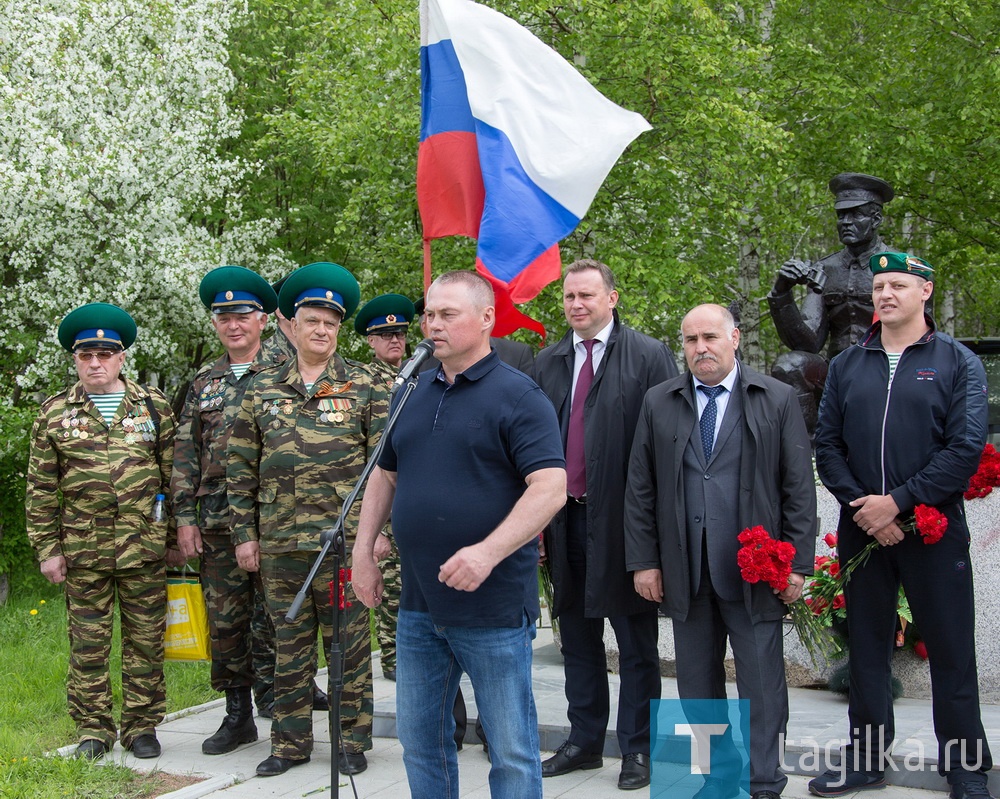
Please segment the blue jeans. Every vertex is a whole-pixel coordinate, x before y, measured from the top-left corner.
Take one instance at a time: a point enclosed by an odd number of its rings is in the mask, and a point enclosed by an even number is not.
[[[477,705],[489,742],[492,765],[489,778],[492,799],[542,799],[542,784],[536,710],[531,686],[532,642],[535,636],[534,623],[526,619],[520,628],[474,627],[438,627],[427,613],[400,610],[397,623],[397,728],[412,799],[459,799],[457,748],[453,736],[455,728],[453,708],[462,672],[467,673],[474,688]]]

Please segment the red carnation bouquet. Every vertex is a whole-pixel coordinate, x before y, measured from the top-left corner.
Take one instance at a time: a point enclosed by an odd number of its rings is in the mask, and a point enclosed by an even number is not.
[[[740,568],[742,578],[749,583],[765,582],[774,590],[781,591],[787,588],[796,551],[791,542],[774,540],[765,529],[760,525],[742,530],[738,537],[741,547],[737,554],[737,562]],[[823,626],[806,604],[800,599],[786,606],[800,639],[810,655],[813,665],[817,666],[817,657],[823,662],[829,657],[832,643]]]
[[[912,517],[906,521],[899,522],[900,529],[906,532],[915,532],[922,536],[924,543],[930,545],[940,541],[947,529],[948,521],[944,514],[932,506],[924,505],[916,505]],[[853,557],[840,572],[840,578],[841,584],[846,583],[854,569],[865,563],[873,550],[881,546],[878,541],[873,538],[862,551]]]
[[[984,497],[991,493],[994,487],[1000,487],[1000,454],[992,444],[987,444],[984,448],[977,471],[970,479],[969,487],[964,494],[966,500]]]
[[[766,582],[775,590],[782,591],[787,587],[795,551],[792,543],[774,540],[763,527],[758,525],[744,530],[739,534],[738,539],[742,546],[737,555],[737,560],[743,579],[749,583]]]
[[[923,537],[924,544],[929,545],[937,543],[944,535],[948,526],[948,521],[944,514],[934,507],[923,505],[917,505],[914,510],[914,516],[911,521],[901,525],[902,530],[915,531]]]

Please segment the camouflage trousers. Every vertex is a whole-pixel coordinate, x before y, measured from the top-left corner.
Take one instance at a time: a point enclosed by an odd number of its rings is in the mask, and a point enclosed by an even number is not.
[[[383,671],[396,669],[396,629],[400,600],[401,584],[399,554],[394,539],[390,537],[391,551],[379,564],[384,582],[384,593],[381,603],[373,609],[377,639],[381,650],[381,667]]]
[[[313,748],[313,721],[312,716],[313,686],[317,663],[317,633],[321,631],[324,648],[329,653],[332,640],[332,612],[329,583],[333,578],[332,560],[328,558],[313,581],[298,615],[293,622],[286,621],[285,616],[317,556],[313,551],[261,555],[261,570],[265,596],[275,631],[276,654],[274,680],[274,710],[271,729],[271,754],[283,758],[299,761],[310,755]],[[372,748],[373,704],[369,610],[354,597],[352,587],[346,587],[347,601],[352,604],[340,617],[346,624],[339,635],[341,650],[344,654],[343,689],[341,700],[341,734],[347,751],[355,754]]]
[[[201,581],[208,617],[212,656],[211,683],[213,689],[219,691],[252,686],[258,708],[268,704],[272,698],[275,651],[273,627],[265,605],[259,574],[249,574],[238,566],[233,545],[228,530],[221,534],[202,530]]]
[[[117,736],[112,710],[112,694],[110,676],[111,647],[116,599],[120,618],[122,649],[122,686],[121,741],[126,748],[140,735],[153,732],[163,719],[165,710],[165,686],[163,670],[166,600],[164,561],[112,573],[73,568],[68,570],[65,584],[70,650],[67,690],[69,714],[76,724],[80,740],[96,739],[111,748]]]

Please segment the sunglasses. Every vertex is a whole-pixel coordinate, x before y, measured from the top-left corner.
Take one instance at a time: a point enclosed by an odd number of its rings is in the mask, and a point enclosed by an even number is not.
[[[85,350],[74,353],[74,357],[83,362],[90,362],[95,358],[102,362],[107,362],[120,353],[114,351],[104,350]]]

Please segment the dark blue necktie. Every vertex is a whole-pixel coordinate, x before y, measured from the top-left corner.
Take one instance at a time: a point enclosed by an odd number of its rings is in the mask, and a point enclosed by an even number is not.
[[[700,419],[700,430],[703,449],[706,465],[710,459],[714,444],[715,430],[718,409],[716,399],[722,392],[726,390],[724,386],[712,386],[698,385],[698,389],[708,395],[708,401]]]

